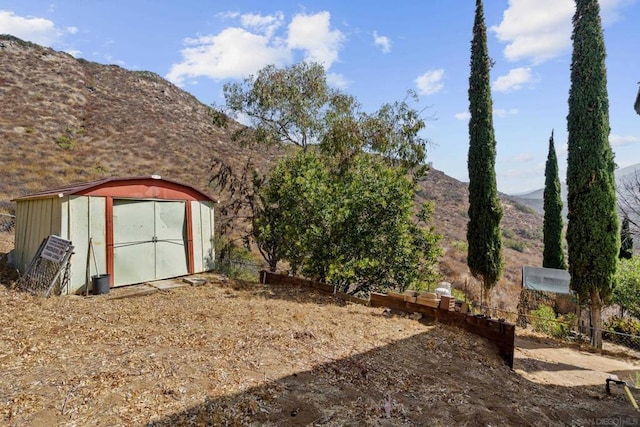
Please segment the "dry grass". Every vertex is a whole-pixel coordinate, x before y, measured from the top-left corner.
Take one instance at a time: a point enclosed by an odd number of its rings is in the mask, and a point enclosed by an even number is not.
[[[0,421],[6,425],[127,425],[173,426],[178,425],[391,425],[549,425],[613,414],[632,415],[624,396],[606,396],[603,387],[579,388],[533,384],[509,369],[485,340],[451,327],[417,322],[405,317],[383,315],[383,310],[344,303],[297,288],[231,282],[217,276],[210,276],[212,283],[198,288],[185,287],[138,297],[117,299],[118,291],[95,297],[65,297],[42,299],[4,289],[0,291],[0,360],[4,373],[0,388]]]

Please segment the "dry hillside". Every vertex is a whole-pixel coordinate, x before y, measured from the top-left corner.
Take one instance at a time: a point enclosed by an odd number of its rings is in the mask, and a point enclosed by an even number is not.
[[[208,187],[212,159],[220,156],[237,165],[244,164],[250,152],[258,165],[268,166],[273,155],[242,149],[230,141],[229,132],[215,127],[212,123],[209,108],[190,95],[154,73],[143,71],[129,71],[117,66],[96,64],[7,36],[0,36],[0,175],[0,210],[11,210],[11,198],[50,187],[114,176],[142,176],[157,174],[195,186],[217,198],[225,198]],[[435,228],[442,235],[445,252],[441,265],[442,276],[461,288],[468,276],[465,261],[467,185],[433,169],[421,185],[417,201],[432,200],[436,202]],[[494,303],[512,308],[519,289],[520,268],[524,264],[540,265],[541,259],[542,217],[503,197],[505,214],[502,226],[505,237],[505,274],[495,292]]]

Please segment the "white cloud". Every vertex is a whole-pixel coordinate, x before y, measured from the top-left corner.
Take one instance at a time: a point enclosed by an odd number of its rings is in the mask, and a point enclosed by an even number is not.
[[[166,78],[178,85],[182,85],[187,78],[193,78],[203,76],[214,79],[235,78],[242,78],[254,73],[268,64],[281,65],[290,61],[290,52],[286,48],[275,43],[267,36],[252,33],[241,28],[233,27],[224,30],[217,35],[184,40],[186,46],[182,51],[182,62],[173,64]]]
[[[342,89],[346,89],[349,85],[349,83],[346,79],[342,74],[334,73],[327,73],[326,78],[327,78],[327,82],[329,85],[342,90]]]
[[[568,51],[571,43],[570,39],[572,18],[575,8],[573,0],[509,0],[509,5],[503,14],[503,19],[499,25],[490,28],[496,35],[499,40],[508,44],[504,50],[504,56],[511,61],[517,61],[527,59],[536,64],[544,62]]]
[[[374,44],[377,46],[381,47],[383,53],[389,53],[391,50],[391,42],[389,38],[385,36],[382,36],[378,35],[377,31],[373,31]]]
[[[503,18],[499,25],[490,27],[490,31],[494,32],[499,40],[507,44],[504,50],[504,55],[507,60],[514,61],[527,60],[535,64],[539,64],[569,52],[571,45],[572,19],[575,12],[575,5],[574,0],[509,0],[508,7],[503,14]],[[636,0],[601,0],[601,15],[604,25],[611,24],[619,18],[621,9]]]
[[[288,37],[287,44],[290,49],[302,49],[305,53],[305,60],[322,64],[328,69],[338,58],[338,53],[345,38],[342,32],[330,29],[330,13],[325,11],[311,15],[299,14],[294,16],[288,28]]]
[[[521,153],[513,157],[513,161],[520,163],[526,163],[531,161],[535,158],[534,157],[531,153]]]
[[[616,146],[618,147],[623,146],[640,143],[640,137],[634,136],[625,136],[614,134],[609,135],[609,141],[611,146]]]
[[[74,26],[63,29],[56,27],[53,21],[44,18],[32,17],[24,17],[15,15],[12,11],[0,10],[0,28],[2,33],[9,34],[24,40],[48,47],[52,47],[61,42],[62,38],[67,34],[74,34],[78,31]]]
[[[74,49],[70,49],[72,50],[66,50],[65,52],[71,55],[76,58],[78,58],[81,56],[82,52],[82,51]]]
[[[415,79],[415,83],[418,88],[419,94],[425,95],[429,95],[434,94],[438,92],[444,88],[444,84],[442,80],[444,76],[444,70],[442,69],[428,71]]]
[[[533,81],[531,70],[529,67],[521,67],[519,68],[511,69],[508,74],[497,78],[492,84],[492,88],[498,92],[508,92],[520,90],[525,83],[528,83]]]
[[[496,172],[499,178],[506,178],[510,185],[520,186],[519,180],[540,179],[541,176],[544,177],[544,164],[536,163],[532,164],[530,159],[526,158],[526,155],[518,162],[528,164],[517,168],[510,168]],[[522,191],[522,188],[518,188],[512,192],[518,193]]]
[[[282,26],[284,21],[284,16],[282,12],[277,12],[276,14],[267,16],[252,14],[245,14],[240,16],[242,26],[256,31],[265,35],[268,37],[272,37],[276,30]]]
[[[568,152],[568,143],[564,143],[559,146],[556,146],[557,155],[558,157],[563,156],[565,156]]]
[[[340,31],[330,29],[330,13],[322,12],[312,15],[297,14],[285,28],[285,16],[280,12],[270,15],[242,14],[226,12],[217,14],[218,18],[238,20],[239,25],[227,27],[216,35],[206,35],[184,41],[181,61],[172,65],[166,78],[178,85],[184,85],[186,80],[201,77],[208,77],[215,80],[230,78],[243,78],[255,73],[267,65],[283,66],[292,62],[297,49],[302,52],[305,60],[321,63],[328,70],[337,59],[344,37]],[[332,76],[328,75],[328,80],[338,87],[347,83],[337,75]]]
[[[455,119],[463,121],[471,119],[470,118],[470,113],[467,111],[463,112],[457,113],[455,115]]]
[[[514,108],[510,109],[494,109],[493,111],[494,115],[500,118],[505,118],[505,117],[518,114],[519,110]]]

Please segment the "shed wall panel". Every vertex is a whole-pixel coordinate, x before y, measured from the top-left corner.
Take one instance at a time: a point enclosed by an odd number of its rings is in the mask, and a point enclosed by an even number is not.
[[[57,197],[53,198],[28,200],[17,203],[16,210],[16,238],[15,242],[16,258],[16,265],[19,271],[24,273],[43,240],[49,235],[54,234],[66,239],[66,236],[61,235],[61,199]]]
[[[106,273],[106,256],[105,197],[70,196],[66,211],[69,219],[69,238],[74,246],[74,254],[71,260],[71,278],[68,292],[73,293],[84,290],[86,286],[91,284],[91,276]],[[89,244],[91,238],[91,249]]]
[[[156,278],[160,279],[163,278],[180,276],[188,274],[188,259],[186,241],[186,233],[185,202],[181,201],[159,201],[155,203],[155,212],[156,260]]]
[[[128,200],[114,200],[113,215],[114,269],[114,286],[138,283],[155,279],[155,250],[154,201]]]
[[[201,201],[199,202],[193,202],[192,215],[193,236],[194,256],[194,262],[195,272],[211,271],[214,267],[215,256],[214,239],[214,202]]]

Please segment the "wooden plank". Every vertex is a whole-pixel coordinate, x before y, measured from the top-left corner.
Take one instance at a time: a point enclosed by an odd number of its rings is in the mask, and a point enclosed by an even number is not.
[[[338,298],[354,303],[367,306],[369,305],[369,300],[356,297],[352,295],[340,292],[336,292],[335,296]]]

